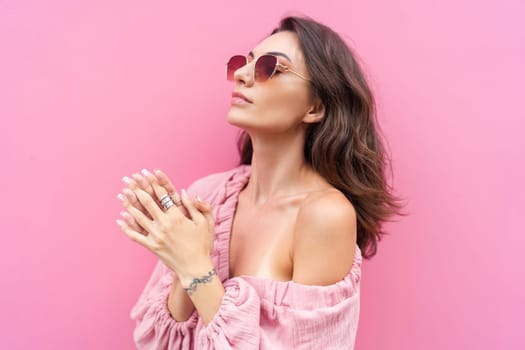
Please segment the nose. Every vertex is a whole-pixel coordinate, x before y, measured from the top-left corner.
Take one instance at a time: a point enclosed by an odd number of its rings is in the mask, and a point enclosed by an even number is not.
[[[239,83],[243,84],[248,87],[253,85],[254,83],[254,63],[250,62],[236,70],[234,73],[234,80]]]

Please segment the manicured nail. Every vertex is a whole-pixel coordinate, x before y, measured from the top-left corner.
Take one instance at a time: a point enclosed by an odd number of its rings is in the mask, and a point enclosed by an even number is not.
[[[124,197],[120,192],[117,196],[119,200],[124,201]]]
[[[197,196],[197,200],[200,202],[202,202],[202,198],[201,200],[200,196]]]
[[[131,197],[132,199],[135,195],[134,192],[131,190],[127,188],[123,188],[125,189],[122,189],[122,192],[126,195]]]
[[[188,199],[188,196],[185,190],[186,189],[182,189],[181,193],[182,191],[182,196],[184,199]]]
[[[144,176],[148,176],[152,175],[148,170],[144,168],[144,169],[141,170],[141,172]]]
[[[117,219],[116,222],[121,228],[123,226],[123,222],[121,220]]]
[[[122,178],[122,181],[128,184],[132,184],[133,182],[129,177],[125,176]]]

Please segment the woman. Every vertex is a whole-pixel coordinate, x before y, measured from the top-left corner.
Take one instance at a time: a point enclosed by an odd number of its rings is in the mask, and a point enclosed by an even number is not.
[[[210,175],[197,181],[179,195],[167,176],[160,171],[148,172],[125,179],[129,186],[119,196],[126,210],[119,224],[128,237],[155,253],[160,259],[130,316],[137,321],[134,337],[138,349],[295,349],[304,348],[353,349],[359,317],[359,293],[362,256],[370,259],[376,252],[376,245],[381,236],[381,223],[398,212],[401,206],[388,190],[384,175],[385,155],[375,124],[373,98],[354,56],[339,36],[326,26],[306,18],[288,17],[246,56],[233,56],[227,64],[227,78],[235,82],[227,121],[243,130],[240,140],[241,165],[229,171]]]

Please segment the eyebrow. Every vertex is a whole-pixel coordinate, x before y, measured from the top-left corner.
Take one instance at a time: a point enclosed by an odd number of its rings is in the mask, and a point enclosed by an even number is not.
[[[288,61],[292,62],[292,60],[285,54],[281,52],[269,51],[271,52],[266,52],[266,54],[274,55],[283,57],[287,59]],[[252,56],[250,57],[254,58],[254,55],[252,51],[250,51],[248,55],[248,56]]]

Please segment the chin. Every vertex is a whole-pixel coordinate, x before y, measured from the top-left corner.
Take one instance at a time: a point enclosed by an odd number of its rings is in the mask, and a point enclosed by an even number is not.
[[[253,126],[253,119],[249,114],[244,111],[240,110],[236,110],[236,108],[231,108],[227,115],[227,122],[230,124],[244,129],[245,128],[251,126]]]
[[[275,125],[273,121],[264,120],[265,116],[259,115],[255,113],[235,108],[231,108],[227,114],[227,122],[232,125],[240,128],[247,132],[261,132],[265,133],[272,132],[282,132],[282,125]]]

